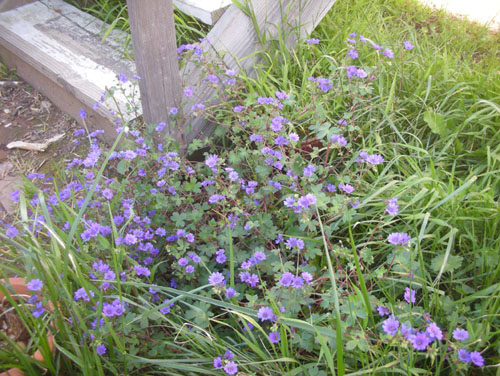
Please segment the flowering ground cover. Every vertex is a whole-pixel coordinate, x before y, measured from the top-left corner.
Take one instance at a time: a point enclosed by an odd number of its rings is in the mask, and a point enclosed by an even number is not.
[[[194,116],[205,116],[218,125],[212,138],[191,143],[188,156],[181,155],[175,142],[162,136],[165,125],[183,125],[187,117],[180,108],[171,108],[171,118],[160,124],[127,123],[118,117],[116,142],[110,147],[99,141],[100,132],[76,131],[74,141],[89,145],[89,153],[66,164],[54,180],[54,191],[36,188],[52,178],[43,174],[27,175],[26,190],[12,196],[19,205],[17,217],[1,229],[3,276],[24,275],[33,294],[31,325],[55,322],[57,356],[46,368],[53,374],[114,375],[118,374],[223,375],[496,374],[499,361],[499,186],[499,84],[486,79],[491,65],[469,71],[478,81],[460,82],[466,70],[428,65],[430,53],[439,61],[445,55],[430,52],[432,39],[419,29],[408,27],[390,39],[384,31],[388,9],[359,2],[358,12],[345,2],[334,10],[311,38],[301,42],[294,54],[278,46],[265,59],[256,79],[241,76],[205,58],[197,42],[178,47],[179,58],[207,67],[206,81],[215,87],[220,105],[196,102],[197,87],[185,87],[184,99]],[[141,78],[120,76],[108,96]],[[44,301],[58,302],[52,313],[44,310]],[[347,12],[352,15],[349,25],[338,22]],[[330,25],[346,26],[333,36]],[[371,22],[360,22],[371,8]],[[433,74],[447,79],[435,84]]]

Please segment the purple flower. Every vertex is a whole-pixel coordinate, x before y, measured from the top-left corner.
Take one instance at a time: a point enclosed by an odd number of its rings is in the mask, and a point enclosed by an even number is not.
[[[274,344],[279,343],[281,339],[280,340],[280,335],[278,331],[273,332],[269,333],[269,338],[270,342]]]
[[[471,361],[470,353],[465,349],[461,348],[463,349],[459,349],[457,353],[458,353],[459,360],[460,360],[467,363]]]
[[[386,56],[387,58],[392,59],[394,58],[394,54],[392,50],[389,48],[385,48],[383,52],[382,51],[382,55]]]
[[[428,336],[425,332],[419,332],[412,336],[411,336],[410,340],[412,344],[414,349],[421,351],[426,350],[430,342],[431,342],[429,337]]]
[[[307,177],[311,177],[312,175],[316,170],[315,166],[310,164],[308,166],[304,168],[303,173],[304,176]]]
[[[317,81],[319,89],[326,93],[332,89],[333,85],[330,81],[329,79],[320,77],[315,81]]]
[[[317,201],[316,196],[315,198],[314,194],[308,194],[304,196],[303,196],[298,199],[297,204],[300,208],[306,209],[311,205],[315,205]]]
[[[225,199],[226,197],[225,195],[221,195],[215,194],[211,196],[210,196],[208,201],[213,204]]]
[[[227,258],[225,254],[223,253],[217,253],[216,260],[217,263],[220,264],[224,264],[222,263],[226,262]]]
[[[465,341],[469,338],[469,334],[467,330],[459,328],[458,328],[454,330],[452,334],[453,334],[453,338],[460,341]]]
[[[377,308],[377,310],[379,314],[381,317],[388,316],[391,314],[390,310],[386,307],[378,305]]]
[[[436,339],[439,341],[441,341],[443,339],[443,335],[441,329],[435,323],[431,323],[426,329],[426,333],[429,337],[431,341],[435,339]]]
[[[178,108],[176,107],[172,107],[170,110],[170,114],[172,115],[176,115],[178,112]]]
[[[354,187],[348,184],[339,184],[338,187],[341,190],[345,193],[348,194],[352,193],[354,191]]]
[[[310,273],[306,272],[302,272],[301,275],[306,284],[310,284],[312,282],[313,278],[313,277]]]
[[[206,165],[211,168],[215,168],[219,160],[219,157],[216,155],[210,155],[206,158],[205,163]]]
[[[383,47],[375,43],[372,43],[372,47],[376,50],[380,50],[384,48]]]
[[[79,116],[83,119],[87,117],[87,114],[85,110],[84,109],[80,109],[79,114]]]
[[[132,234],[127,233],[124,238],[124,243],[128,245],[132,245],[136,244],[138,240],[136,236]]]
[[[113,305],[106,303],[105,302],[103,308],[102,313],[107,317],[113,317],[115,314],[115,310],[113,306]]]
[[[390,233],[388,237],[388,242],[395,245],[405,245],[411,240],[410,236],[406,233]]]
[[[331,142],[339,144],[341,146],[345,146],[347,145],[347,141],[345,137],[341,134],[334,134],[336,135],[332,135],[330,139]]]
[[[195,269],[193,265],[187,265],[185,269],[186,273],[191,274],[195,271]]]
[[[259,262],[266,260],[266,256],[264,252],[260,251],[256,251],[254,254],[254,258]]]
[[[276,190],[280,191],[281,189],[281,184],[278,182],[274,182],[273,180],[269,180],[268,183],[270,185],[276,189]]]
[[[271,122],[271,128],[274,132],[278,132],[281,130],[283,121],[285,120],[284,118],[280,116],[277,116],[273,118]]]
[[[470,353],[470,359],[472,363],[479,367],[485,366],[484,365],[484,359],[481,354],[477,351],[475,351]]]
[[[101,193],[103,197],[104,197],[109,200],[113,198],[113,192],[108,188],[104,188],[106,189],[103,189]]]
[[[351,65],[346,67],[347,77],[349,78],[357,75],[358,70],[356,66]]]
[[[289,141],[288,140],[286,137],[281,136],[277,136],[274,140],[274,144],[277,145],[287,145]]]
[[[101,355],[101,356],[105,354],[107,349],[106,348],[104,344],[100,344],[102,345],[98,345],[96,349],[97,354]]]
[[[250,274],[246,280],[246,284],[247,283],[252,287],[256,287],[259,282],[259,277],[255,274]]]
[[[289,208],[293,207],[295,204],[295,199],[293,197],[289,196],[287,197],[286,197],[284,201],[284,205]]]
[[[39,279],[34,279],[29,282],[28,282],[27,286],[30,291],[39,291],[41,290],[43,286],[43,282]]]
[[[292,284],[291,286],[296,289],[301,289],[304,285],[304,281],[302,277],[295,277],[292,282]]]
[[[151,275],[150,271],[147,267],[143,267],[139,265],[135,265],[134,268],[134,270],[137,276],[142,276],[140,275],[147,277]]]
[[[33,309],[32,313],[33,317],[38,318],[45,312],[45,310],[42,304],[42,302],[37,302],[34,309]]]
[[[225,284],[225,279],[223,275],[219,272],[215,272],[211,274],[208,280],[209,284],[210,284],[213,286],[224,286]]]
[[[316,45],[319,44],[320,40],[316,38],[310,38],[312,39],[307,39],[306,42],[308,44],[312,44]]]
[[[224,367],[224,369],[225,373],[229,375],[233,375],[237,373],[238,372],[238,368],[236,363],[233,361],[228,361]]]
[[[403,44],[405,49],[408,50],[412,50],[414,47],[411,42],[412,41],[407,40],[409,41],[404,41]]]
[[[407,287],[406,286],[404,296],[404,300],[408,303],[415,303],[416,301],[416,291]]]
[[[263,139],[261,135],[257,134],[252,134],[250,137],[250,141],[255,142],[263,142]]]
[[[284,272],[279,282],[282,286],[287,287],[291,286],[292,282],[293,282],[294,276],[293,274],[289,272]]]
[[[88,302],[90,299],[87,293],[83,287],[79,289],[74,293],[74,300],[76,301],[80,300],[80,299]],[[89,291],[89,295],[92,297],[94,297],[94,292],[90,290]]]
[[[222,358],[223,357],[219,356],[218,357],[214,359],[213,364],[213,365],[215,369],[219,369],[223,367]]]
[[[120,73],[118,76],[119,81],[123,83],[129,82],[128,81],[128,80],[125,74],[124,73]]]
[[[19,234],[19,232],[17,228],[13,226],[10,226],[7,230],[5,234],[11,238],[13,238]]]
[[[188,86],[184,89],[184,95],[187,97],[191,97],[193,95],[194,91],[194,89],[192,87]]]
[[[262,322],[269,321],[273,321],[277,318],[276,317],[270,307],[261,307],[258,311],[257,316]]]
[[[227,298],[231,299],[232,298],[236,295],[236,290],[230,287],[226,289],[226,294]]]
[[[360,78],[366,78],[368,75],[366,71],[364,69],[360,68],[356,70],[358,71],[357,72],[356,75]]]
[[[394,316],[390,316],[390,317],[383,321],[382,327],[385,333],[390,335],[393,336],[397,333],[400,323],[399,322]]]
[[[275,93],[276,97],[280,100],[284,100],[289,98],[289,95],[288,94],[284,92],[276,91]]]
[[[188,261],[189,262],[187,258],[183,257],[178,260],[178,265],[183,266],[184,266],[188,265]]]
[[[352,50],[348,51],[347,56],[353,59],[357,59],[359,56],[359,55],[356,49],[350,49]]]
[[[299,141],[300,140],[299,136],[295,133],[291,133],[289,136],[290,141],[295,142]]]
[[[388,204],[386,208],[386,212],[391,215],[397,215],[398,213],[399,207],[397,203],[398,199],[397,197],[389,199]]]

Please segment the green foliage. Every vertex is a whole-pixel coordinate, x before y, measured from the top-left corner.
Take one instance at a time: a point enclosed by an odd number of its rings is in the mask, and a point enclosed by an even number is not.
[[[173,140],[162,140],[162,151],[151,140],[160,138],[153,124],[140,134],[133,129],[140,124],[125,124],[121,153],[102,149],[96,163],[73,161],[76,167],[60,174],[56,198],[31,186],[20,196],[19,213],[13,223],[20,235],[0,231],[5,260],[1,267],[4,274],[43,278],[46,297],[59,302],[51,317],[58,327],[56,366],[68,373],[87,375],[124,374],[225,374],[214,366],[214,359],[228,366],[231,351],[242,374],[269,375],[406,374],[494,374],[492,365],[499,364],[500,250],[500,132],[498,35],[424,9],[414,1],[392,0],[339,1],[313,34],[322,41],[318,45],[301,42],[292,51],[279,40],[264,54],[255,79],[240,77],[235,84],[219,84],[229,78],[224,69],[215,66],[222,104],[208,107],[202,114],[220,125],[211,141],[195,141],[188,149],[199,157],[191,161],[175,153]],[[80,4],[98,13],[114,27],[127,29],[124,2],[100,1]],[[427,331],[436,322],[444,337],[418,350],[412,336]],[[458,359],[457,350],[481,351],[489,367],[479,368]],[[400,324],[393,336],[386,328],[388,316],[379,317],[385,308]],[[390,233],[408,233],[412,240],[395,245],[387,240]],[[372,41],[394,50],[394,59],[387,58],[371,46]],[[109,304],[125,307],[123,313],[109,318],[103,312]],[[366,77],[348,77],[346,67],[354,64],[365,71]],[[467,329],[470,338],[462,342],[452,337],[455,328]],[[387,212],[389,200],[398,197],[399,212],[393,216]],[[96,270],[100,259],[114,274],[113,279]],[[182,124],[188,120],[173,114],[169,124]],[[305,207],[297,203],[313,194],[315,202]],[[345,54],[355,46],[360,56],[355,61]],[[208,282],[219,271],[226,284]],[[88,293],[89,301],[74,296],[81,287]],[[262,320],[262,309],[267,307],[275,318]],[[416,48],[406,52],[401,42],[409,39]],[[345,42],[351,32],[357,32],[356,45]],[[278,116],[282,116],[280,131],[270,128]],[[91,236],[95,224],[107,227]],[[106,354],[98,355],[97,348],[105,344]],[[265,31],[260,32],[260,41],[267,46]],[[278,101],[276,90],[289,96]],[[286,283],[287,272],[297,286]],[[385,163],[371,160],[381,154]],[[255,274],[255,283],[243,280]],[[266,260],[255,261],[261,252]],[[405,333],[403,324],[414,330]],[[209,163],[212,154],[220,158]],[[314,279],[306,283],[307,272]],[[369,40],[361,43],[360,34]]]

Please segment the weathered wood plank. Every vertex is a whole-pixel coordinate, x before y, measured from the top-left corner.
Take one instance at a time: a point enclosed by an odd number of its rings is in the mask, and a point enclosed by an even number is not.
[[[101,39],[96,31],[102,29],[102,23],[97,22],[95,18],[60,0],[46,0],[37,2],[0,14],[0,46],[15,56],[10,61],[23,62],[48,79],[36,79],[49,87],[42,90],[52,100],[64,104],[64,100],[58,101],[51,92],[61,95],[66,92],[98,116],[113,121],[114,117],[109,111],[120,111],[125,114],[127,99],[118,93],[117,98],[118,108],[112,100],[107,102],[92,111],[92,106],[100,99],[105,88],[115,85],[117,73],[123,73],[129,76],[135,73],[134,64],[120,59],[120,53],[116,48],[117,42],[113,37],[101,44]],[[64,89],[64,91],[56,90],[49,84],[47,80]],[[69,113],[75,114],[71,106],[67,109],[63,105],[62,109]],[[108,121],[101,127],[107,126],[113,131],[112,123]],[[91,31],[87,30],[84,26],[90,27]],[[30,78],[37,75],[30,73]],[[37,83],[37,88],[42,89]],[[129,118],[134,118],[132,113]]]
[[[1,0],[0,3],[0,12],[3,12],[19,7],[35,1],[36,0]]]
[[[203,43],[203,49],[208,51],[212,59],[221,59],[226,65],[237,73],[243,71],[251,76],[260,57],[254,52],[265,50],[269,46],[262,46],[260,42],[251,19],[235,5],[231,5],[225,12],[207,36],[208,42]],[[269,40],[277,40],[280,33],[289,36],[287,40],[289,48],[293,48],[299,38],[303,38],[311,33],[335,2],[334,0],[247,0],[253,11],[261,33]],[[210,84],[201,82],[206,72],[192,64],[187,69],[188,73],[185,78],[185,85],[197,86],[196,95],[196,100],[200,102],[211,101],[214,96],[214,90]],[[201,118],[196,118],[192,123],[192,131],[185,135],[187,143],[191,142],[194,138],[205,137],[211,134],[213,127]]]
[[[181,86],[177,56],[172,0],[149,0],[146,7],[141,0],[127,0],[134,51],[135,60],[138,74],[141,78],[140,83],[141,98],[144,118],[147,123],[158,123],[168,121],[170,107],[179,107],[181,98]],[[169,126],[168,135],[180,141],[181,132]]]
[[[223,13],[226,8],[233,3],[231,0],[174,0],[174,5],[181,11],[197,19],[206,24],[210,25],[214,25]]]
[[[75,119],[82,125],[84,124],[79,116],[79,111],[83,108],[89,115],[86,120],[86,125],[92,129],[104,129],[105,133],[105,138],[109,141],[114,140],[116,133],[109,119],[94,111],[92,107],[87,105],[70,93],[63,87],[56,83],[11,52],[0,45],[0,54],[5,60],[7,65],[16,68],[19,75],[34,88],[43,93],[46,97],[50,99],[53,104]]]

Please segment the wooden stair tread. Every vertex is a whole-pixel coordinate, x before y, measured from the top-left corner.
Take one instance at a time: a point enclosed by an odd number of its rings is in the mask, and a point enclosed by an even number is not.
[[[31,3],[0,14],[0,45],[52,81],[63,88],[89,108],[99,101],[105,89],[116,85],[118,74],[122,73],[130,78],[135,72],[135,62],[121,59],[121,44],[126,35],[115,29],[103,42],[102,33],[106,28],[103,22],[61,0],[44,0]],[[102,117],[114,120],[114,116],[110,114],[110,110],[126,112],[127,97],[117,94],[118,108],[110,99],[94,110]]]
[[[214,25],[226,9],[228,6],[232,4],[232,0],[174,0],[173,2],[176,7],[181,11],[197,19],[206,24],[210,25]]]

